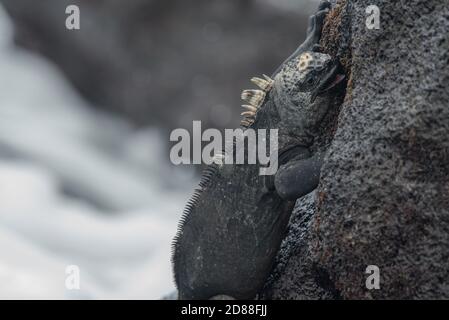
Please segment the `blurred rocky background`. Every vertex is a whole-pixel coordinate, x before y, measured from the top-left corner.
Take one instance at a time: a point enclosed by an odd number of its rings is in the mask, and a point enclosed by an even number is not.
[[[159,298],[173,290],[170,260],[170,244],[184,206],[198,178],[193,167],[176,167],[170,164],[168,149],[169,130],[179,127],[191,128],[192,120],[203,120],[205,127],[237,127],[240,111],[240,91],[250,85],[249,78],[254,75],[272,72],[304,38],[306,18],[316,7],[316,1],[294,0],[199,0],[195,1],[129,0],[0,0],[0,229],[0,298],[106,298]],[[66,8],[70,4],[78,5],[81,12],[81,29],[69,31],[65,28]],[[81,290],[67,290],[65,284],[69,264],[80,267]]]
[[[234,127],[238,122],[241,89],[249,86],[249,77],[262,73],[270,74],[304,38],[308,14],[316,8],[316,1],[306,0],[237,0],[229,1],[219,0],[171,1],[151,0],[33,0],[1,0],[2,4],[13,19],[15,27],[15,42],[23,47],[43,55],[56,64],[65,74],[77,90],[96,107],[113,111],[123,115],[140,125],[153,125],[163,128],[190,127],[192,120],[203,120],[204,126],[221,127]],[[81,12],[81,29],[69,32],[65,27],[65,7],[70,4],[78,5]]]

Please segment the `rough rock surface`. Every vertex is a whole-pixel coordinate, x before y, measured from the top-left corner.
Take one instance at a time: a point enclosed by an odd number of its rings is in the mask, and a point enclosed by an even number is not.
[[[346,299],[416,299],[449,298],[449,42],[449,2],[437,0],[383,1],[379,0],[341,1],[330,15],[323,39],[324,49],[340,56],[349,78],[345,99],[338,117],[338,124],[335,134],[328,131],[323,135],[332,136],[315,201],[312,194],[299,200],[292,219],[289,233],[278,256],[278,263],[262,294],[264,298],[315,299],[341,298]],[[365,7],[375,4],[380,8],[380,30],[368,30],[365,25]],[[365,272],[367,265],[377,265],[380,269],[380,290],[367,290],[365,283],[368,276]]]
[[[310,250],[311,232],[313,229],[313,220],[315,212],[316,192],[312,192],[298,201],[291,217],[288,234],[284,240],[278,255],[276,266],[267,282],[262,298],[265,299],[330,299],[339,298],[338,293],[334,289],[326,274],[317,268],[315,263],[311,258]]]

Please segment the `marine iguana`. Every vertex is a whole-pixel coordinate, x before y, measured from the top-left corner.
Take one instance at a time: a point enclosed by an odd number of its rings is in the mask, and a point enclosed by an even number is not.
[[[242,97],[247,103],[241,124],[244,129],[278,129],[279,168],[274,177],[259,175],[260,163],[254,164],[230,165],[217,163],[209,165],[205,170],[199,185],[186,207],[173,243],[173,268],[179,299],[210,299],[217,296],[227,296],[237,299],[251,299],[256,297],[270,272],[277,252],[286,232],[290,216],[296,199],[314,190],[318,185],[322,158],[321,154],[311,154],[309,148],[313,143],[317,127],[328,110],[333,96],[332,89],[345,78],[339,71],[339,61],[326,54],[318,52],[322,26],[331,3],[322,0],[316,13],[310,17],[306,41],[269,77],[251,79],[262,90],[243,90]]]

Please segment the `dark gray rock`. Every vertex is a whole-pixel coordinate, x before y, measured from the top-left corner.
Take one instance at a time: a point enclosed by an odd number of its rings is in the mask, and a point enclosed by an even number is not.
[[[309,196],[298,201],[289,234],[278,257],[278,263],[262,296],[274,298],[412,299],[449,298],[449,32],[449,3],[445,1],[398,1],[340,1],[340,6],[331,13],[323,37],[324,50],[338,55],[346,69],[349,79],[345,99],[337,119],[338,125],[327,153],[315,204]],[[381,9],[380,30],[368,30],[365,25],[365,8],[373,3]],[[377,265],[380,269],[380,290],[368,290],[365,285],[367,265]],[[333,135],[330,131],[322,131],[325,136]]]

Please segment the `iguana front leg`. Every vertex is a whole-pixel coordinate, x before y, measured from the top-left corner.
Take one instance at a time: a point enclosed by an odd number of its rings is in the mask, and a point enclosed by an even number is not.
[[[277,192],[283,199],[290,200],[295,200],[311,192],[317,187],[319,182],[321,169],[323,163],[322,154],[315,154],[314,156],[304,159],[290,161],[280,167],[277,172],[275,178],[275,187]]]

